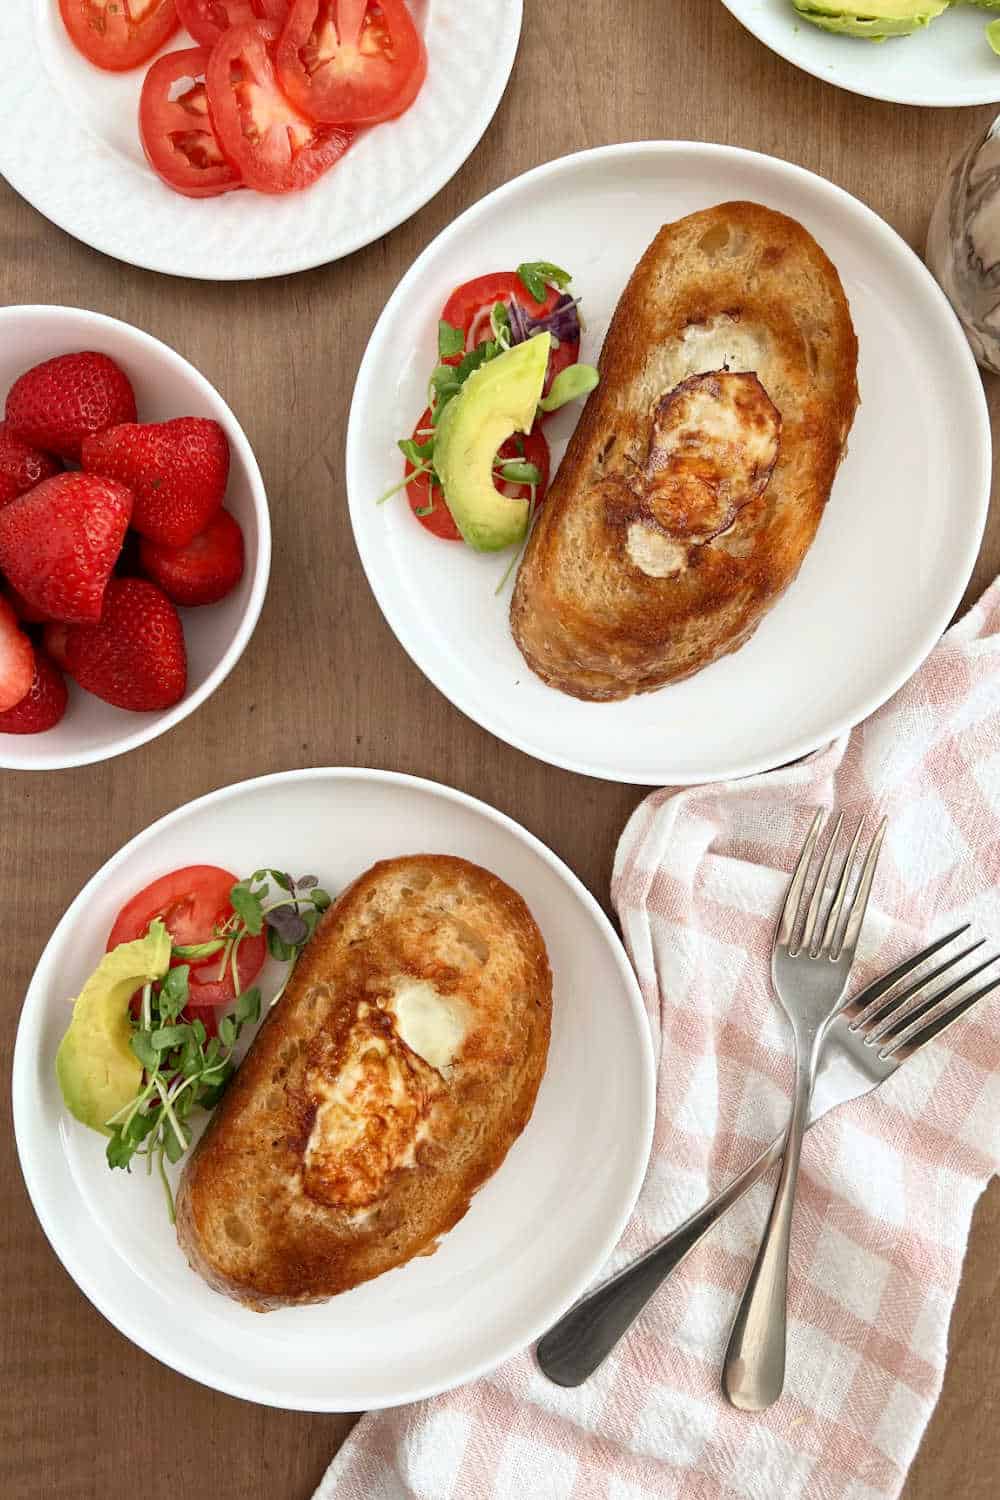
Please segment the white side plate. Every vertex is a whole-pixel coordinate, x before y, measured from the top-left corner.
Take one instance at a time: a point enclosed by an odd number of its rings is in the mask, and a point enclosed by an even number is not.
[[[897,234],[857,199],[800,167],[749,152],[708,144],[649,142],[603,148],[558,160],[509,183],[468,210],[433,242],[406,275],[375,327],[355,387],[347,442],[347,484],[355,537],[369,581],[389,624],[415,662],[455,706],[505,741],[545,761],[597,777],[642,784],[697,783],[747,775],[799,757],[861,721],[905,682],[936,642],[957,606],[977,555],[989,501],[991,438],[982,382],[956,318],[929,272]],[[379,507],[375,501],[403,472],[395,439],[409,435],[425,403],[426,379],[435,360],[437,319],[451,288],[470,277],[541,258],[570,269],[587,323],[581,358],[595,361],[614,307],[636,262],[662,224],[732,198],[756,200],[800,219],[832,258],[843,279],[860,342],[861,407],[818,535],[795,582],[744,648],[681,684],[619,704],[583,704],[547,687],[531,673],[514,644],[508,624],[510,585],[500,599],[493,592],[509,559],[434,539],[414,520],[403,495]],[[557,461],[579,412],[573,406],[548,429]]]
[[[821,80],[874,99],[930,107],[970,106],[1000,101],[1000,60],[987,43],[985,29],[996,14],[961,4],[936,18],[928,27],[915,34],[878,43],[866,39],[828,33],[798,16],[789,0],[722,0],[731,13],[755,36],[777,54]]]
[[[0,94],[0,172],[37,209],[76,238],[119,259],[154,271],[213,280],[244,280],[297,272],[341,257],[381,237],[414,214],[451,179],[478,144],[506,89],[521,29],[522,0],[476,0],[474,7],[445,0],[411,0],[428,49],[428,77],[417,100],[404,117],[365,132],[333,169],[310,189],[279,198],[242,191],[204,200],[185,199],[162,184],[145,162],[137,129],[138,100],[146,67],[118,75],[94,68],[73,48],[60,21],[57,0],[4,0],[0,8],[0,48],[6,78]],[[194,45],[182,30],[165,45],[164,52]]]
[[[517,824],[474,799],[432,783],[374,770],[293,771],[223,789],[175,811],[134,839],[103,867],[74,901],[51,938],[29,988],[18,1031],[13,1072],[14,1122],[22,1170],[41,1225],[69,1273],[98,1309],[130,1340],[177,1370],[217,1389],[264,1404],[315,1411],[354,1411],[409,1402],[475,1378],[534,1340],[579,1296],[601,1268],[622,1232],[641,1185],[652,1138],[655,1087],[651,1042],[639,988],[623,949],[598,905],[562,862]],[[263,864],[316,875],[334,893],[379,858],[414,852],[457,853],[497,872],[524,896],[544,934],[555,979],[552,1037],[548,1063],[532,1118],[505,1161],[434,1255],[415,1260],[323,1305],[257,1315],[213,1292],[187,1265],[169,1224],[160,1186],[144,1174],[108,1171],[102,1138],[76,1123],[63,1109],[53,1069],[56,1048],[70,1016],[66,1003],[99,959],[110,924],[123,901],[160,873],[206,859],[245,875]]]

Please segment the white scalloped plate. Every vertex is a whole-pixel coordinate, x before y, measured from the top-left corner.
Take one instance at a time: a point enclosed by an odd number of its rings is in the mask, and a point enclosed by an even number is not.
[[[600,148],[556,160],[513,180],[468,209],[427,248],[403,278],[376,325],[359,371],[349,421],[346,462],[350,515],[365,572],[387,621],[413,660],[457,708],[506,742],[540,759],[587,775],[640,784],[690,784],[748,775],[798,758],[860,722],[902,685],[936,643],[958,605],[978,552],[989,502],[992,440],[982,381],[955,315],[930,273],[900,237],[861,202],[827,181],[792,164],[732,147],[691,142],[641,142]],[[570,270],[587,319],[581,356],[593,362],[632,268],[662,224],[713,204],[746,197],[794,216],[812,232],[840,271],[859,338],[861,407],[816,540],[795,580],[745,647],[687,680],[621,703],[578,702],[546,686],[529,670],[510,635],[509,592],[494,594],[508,559],[433,538],[414,520],[404,497],[379,507],[374,501],[402,476],[396,438],[409,432],[424,403],[441,307],[456,282],[527,259],[546,258]],[[557,463],[580,411],[565,408],[547,429]]]
[[[146,269],[210,280],[247,280],[297,272],[338,259],[376,240],[413,215],[451,179],[478,144],[502,97],[512,68],[521,28],[522,0],[477,0],[474,6],[450,0],[410,0],[428,49],[428,77],[416,102],[402,118],[365,132],[338,165],[308,190],[280,198],[243,191],[205,200],[188,200],[165,187],[145,163],[135,122],[145,67],[119,76],[93,67],[73,49],[60,21],[56,0],[0,0],[0,53],[5,67],[0,97],[0,172],[25,199],[61,228],[96,249]],[[162,50],[171,51],[193,44],[181,31]],[[460,81],[461,105],[456,108],[455,77]]]
[[[851,92],[879,100],[930,107],[972,106],[1000,101],[1000,60],[988,46],[984,30],[994,14],[969,6],[958,5],[917,34],[876,44],[868,40],[828,33],[797,16],[791,0],[721,0],[728,10],[758,39],[777,54],[815,77]]]
[[[334,768],[285,772],[224,788],[177,809],[138,835],[98,871],[63,915],[39,962],[21,1012],[13,1063],[12,1102],[18,1153],[32,1203],[54,1250],[86,1296],[126,1337],[169,1366],[209,1386],[262,1404],[313,1411],[355,1411],[410,1402],[475,1378],[533,1341],[563,1313],[600,1271],[625,1227],[644,1176],[654,1125],[655,1073],[650,1032],[639,986],[620,942],[599,905],[561,860],[517,823],[469,796],[432,782],[374,769]],[[163,872],[206,858],[243,873],[263,863],[317,876],[335,893],[378,859],[421,851],[457,854],[489,868],[522,893],[543,932],[553,972],[553,1020],[548,1062],[531,1119],[505,1160],[435,1251],[318,1306],[283,1309],[263,1317],[215,1293],[187,1265],[169,1223],[159,1185],[143,1173],[108,1172],[101,1137],[74,1122],[61,1104],[53,1060],[69,1014],[66,1003],[98,961],[115,913],[129,896]],[[267,995],[275,979],[270,964],[261,977]]]

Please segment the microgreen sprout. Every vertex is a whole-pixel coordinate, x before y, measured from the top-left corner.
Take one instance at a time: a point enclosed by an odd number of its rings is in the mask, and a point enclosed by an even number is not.
[[[442,318],[438,325],[438,348],[439,358],[443,360],[462,353],[465,348],[465,335],[463,330],[450,324]]]
[[[523,263],[517,267],[517,275],[535,301],[540,303],[545,301],[549,287],[554,287],[559,290],[565,289],[572,279],[571,274],[550,262],[542,261],[530,263]]]

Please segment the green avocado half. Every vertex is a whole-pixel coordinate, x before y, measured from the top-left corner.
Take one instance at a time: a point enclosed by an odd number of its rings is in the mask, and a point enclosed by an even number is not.
[[[492,470],[498,449],[516,431],[528,433],[534,422],[548,367],[551,337],[546,331],[510,349],[474,371],[444,409],[435,434],[434,463],[449,510],[465,541],[477,551],[497,551],[523,540],[527,529],[529,506],[526,500],[507,497],[495,488]]]
[[[142,1081],[142,1067],[131,1047],[132,1028],[129,1017],[129,1003],[134,992],[149,982],[162,978],[170,968],[171,938],[162,921],[154,921],[147,936],[118,946],[104,956],[74,1002],[73,1016],[56,1055],[56,1074],[66,1107],[82,1124],[108,1135],[107,1121],[134,1098]]]
[[[924,28],[949,7],[950,0],[793,0],[796,11],[804,19],[828,31],[880,41],[892,36],[907,35]]]

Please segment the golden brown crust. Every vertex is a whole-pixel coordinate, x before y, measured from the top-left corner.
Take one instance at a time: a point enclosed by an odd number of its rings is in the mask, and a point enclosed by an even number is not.
[[[285,995],[267,1018],[185,1169],[177,1199],[177,1234],[190,1263],[214,1288],[258,1310],[323,1300],[434,1248],[438,1239],[464,1215],[475,1192],[498,1167],[530,1117],[547,1056],[551,1014],[551,977],[543,939],[523,899],[495,875],[452,856],[421,855],[380,862],[354,882],[328,912],[299,962]],[[428,986],[462,1017],[463,1039],[450,1065],[433,1068],[402,1041],[396,1023],[393,994],[411,985]],[[328,1133],[341,1122],[343,1098],[368,1101],[367,1127]]]
[[[838,272],[814,240],[798,222],[755,203],[726,203],[662,228],[634,271],[615,312],[600,359],[601,383],[589,398],[520,565],[511,608],[511,630],[529,665],[547,684],[588,701],[621,699],[690,675],[744,643],[795,576],[818,527],[857,407],[857,342]],[[621,493],[635,493],[650,449],[651,430],[664,397],[692,375],[724,369],[754,372],[780,415],[780,449],[767,487],[740,508],[726,531],[694,546],[682,535],[679,568],[657,577],[637,565],[630,550]]]

